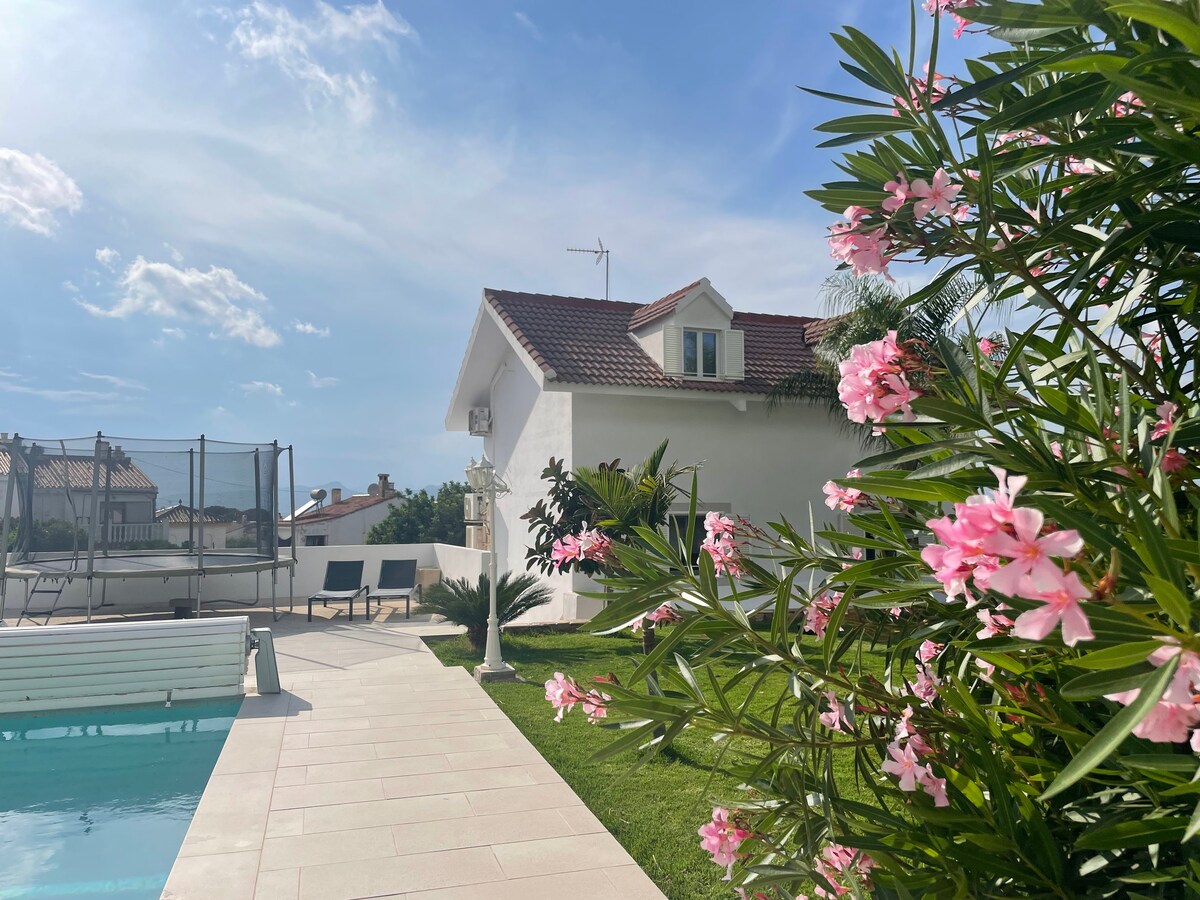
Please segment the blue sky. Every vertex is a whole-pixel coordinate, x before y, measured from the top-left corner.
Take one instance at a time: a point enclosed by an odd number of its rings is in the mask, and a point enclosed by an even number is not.
[[[362,491],[380,470],[413,487],[458,477],[478,441],[444,432],[443,417],[483,286],[602,297],[603,272],[565,246],[610,246],[613,298],[648,301],[706,274],[737,309],[804,314],[820,312],[816,288],[833,267],[822,237],[829,217],[801,193],[834,174],[832,151],[818,151],[812,125],[845,112],[794,89],[797,83],[834,90],[850,87],[828,33],[855,22],[883,41],[907,41],[907,2],[605,3],[390,0],[352,5],[276,0],[222,6],[211,2],[7,0],[0,44],[0,429],[40,437],[112,434],[294,443],[301,487],[337,481]]]

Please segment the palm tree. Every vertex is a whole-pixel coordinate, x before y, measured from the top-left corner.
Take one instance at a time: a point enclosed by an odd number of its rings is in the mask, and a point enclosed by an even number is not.
[[[576,483],[586,496],[588,503],[601,517],[592,524],[622,537],[632,536],[634,527],[643,526],[659,529],[666,524],[670,508],[679,492],[673,481],[692,468],[673,463],[664,468],[663,462],[668,443],[665,439],[644,461],[627,469],[614,466],[579,467],[573,472]]]
[[[897,330],[900,340],[919,339],[934,348],[940,336],[956,337],[950,322],[980,288],[976,282],[959,275],[930,297],[914,305],[900,289],[880,278],[859,278],[848,272],[840,272],[827,279],[821,290],[829,317],[822,324],[814,349],[818,364],[818,371],[793,373],[776,383],[768,397],[768,405],[773,408],[793,401],[828,402],[841,413],[836,391],[838,363],[848,356],[853,346],[882,338],[890,330]]]
[[[486,643],[490,585],[488,575],[480,574],[477,585],[464,578],[439,582],[428,589],[420,604],[425,609],[444,616],[449,621],[466,627],[467,639],[473,651],[481,651]],[[539,580],[537,576],[529,573],[516,574],[504,573],[497,581],[497,611],[500,625],[507,624],[527,612],[548,603],[553,597],[553,591]]]

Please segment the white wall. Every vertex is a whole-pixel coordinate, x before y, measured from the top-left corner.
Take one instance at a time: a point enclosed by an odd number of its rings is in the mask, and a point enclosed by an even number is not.
[[[807,522],[810,502],[819,521],[828,513],[821,488],[827,480],[842,476],[864,452],[856,438],[841,433],[824,406],[792,405],[768,413],[764,401],[748,401],[746,412],[740,412],[726,399],[696,400],[576,392],[574,406],[573,454],[576,465],[594,464],[619,456],[628,464],[643,460],[663,439],[669,439],[666,462],[703,463],[699,476],[699,509],[720,508],[762,525],[782,514],[797,524]]]
[[[382,502],[333,519],[307,524],[297,523],[297,546],[305,546],[306,535],[324,535],[328,545],[364,545],[371,527],[384,520],[393,503]],[[280,535],[288,535],[288,528],[280,526]]]
[[[381,561],[387,559],[416,559],[419,568],[441,568],[443,578],[467,578],[474,581],[486,570],[486,555],[482,552],[445,544],[381,545],[298,547],[293,594],[300,601],[322,588],[326,561],[364,559],[364,582],[375,586]],[[162,611],[170,599],[188,596],[188,579],[173,578],[166,582],[159,578],[134,578],[125,580],[107,579],[107,600],[118,605],[104,612],[144,609]],[[256,594],[256,577],[262,606],[270,606],[271,572],[260,573],[214,574],[205,577],[202,596],[205,600],[216,599],[254,600]],[[77,579],[64,589],[60,605],[83,606],[86,602],[86,581]],[[9,579],[6,618],[14,619],[23,604],[24,590],[22,582]],[[285,569],[278,572],[278,598],[286,598],[289,591],[289,577]],[[99,606],[102,584],[98,579],[94,591],[94,603]],[[39,597],[34,609],[45,607],[51,600]],[[192,578],[193,590],[197,580]]]
[[[510,353],[492,389],[492,434],[484,440],[486,453],[511,489],[511,493],[497,500],[496,545],[498,552],[498,572],[526,572],[525,552],[529,544],[529,523],[519,518],[545,496],[548,486],[541,476],[551,457],[565,459],[566,468],[573,466],[571,432],[573,396],[566,392],[543,392],[528,370]],[[571,581],[567,576],[551,576],[546,580],[556,588],[556,600],[527,616],[528,621],[557,621],[576,618],[576,612],[565,600]]]

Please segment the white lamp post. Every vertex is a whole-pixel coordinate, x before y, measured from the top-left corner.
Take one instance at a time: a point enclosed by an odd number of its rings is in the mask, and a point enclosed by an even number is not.
[[[468,482],[473,490],[484,493],[486,498],[485,526],[488,538],[489,615],[485,655],[483,663],[475,668],[474,674],[476,681],[514,680],[517,672],[502,659],[497,602],[497,555],[495,545],[495,502],[498,494],[508,493],[509,487],[497,476],[494,465],[485,456],[478,462],[472,459],[465,471]]]

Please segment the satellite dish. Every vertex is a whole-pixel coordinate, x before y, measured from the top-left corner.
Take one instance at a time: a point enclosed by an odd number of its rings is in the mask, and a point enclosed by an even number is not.
[[[322,488],[316,488],[310,491],[310,498],[314,501],[319,503],[327,497],[327,491]]]
[[[375,497],[379,495],[380,489],[379,485],[376,483],[372,483],[368,488],[368,496]]]

